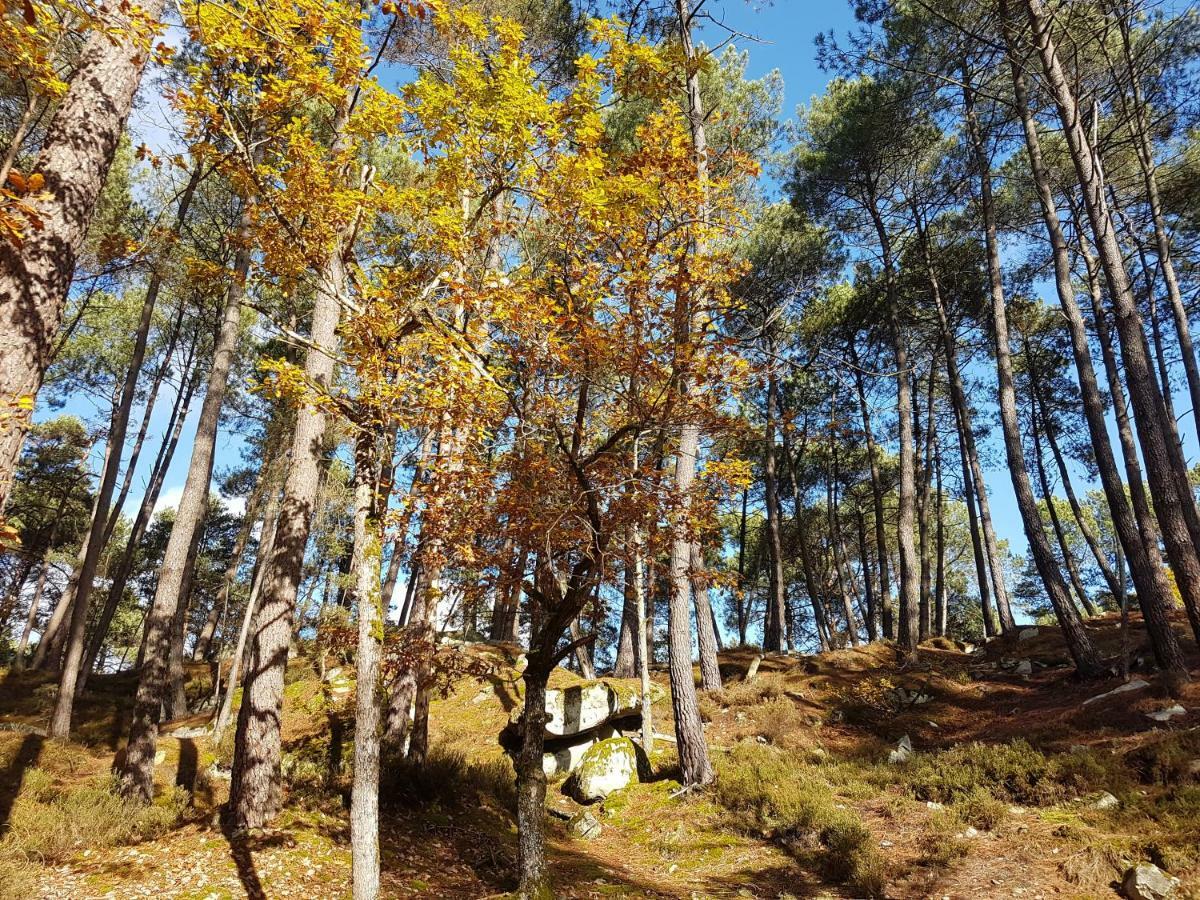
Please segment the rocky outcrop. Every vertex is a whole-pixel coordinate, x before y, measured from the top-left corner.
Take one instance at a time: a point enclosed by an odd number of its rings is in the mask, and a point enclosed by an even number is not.
[[[547,777],[566,776],[577,770],[591,747],[626,733],[636,733],[640,727],[641,694],[637,687],[626,681],[611,679],[600,679],[547,690],[543,769]],[[514,711],[509,725],[500,736],[500,743],[511,753],[516,754],[520,743],[520,709]],[[652,684],[651,697],[655,702],[663,697],[663,688]]]

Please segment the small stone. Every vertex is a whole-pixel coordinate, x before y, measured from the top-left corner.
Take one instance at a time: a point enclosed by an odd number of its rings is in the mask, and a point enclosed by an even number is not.
[[[1090,808],[1098,810],[1105,810],[1114,809],[1120,806],[1120,802],[1117,797],[1108,792],[1104,792],[1094,801],[1090,804]]]
[[[584,840],[592,840],[600,836],[602,830],[602,826],[598,819],[588,810],[584,810],[572,817],[568,823],[568,832],[574,837]]]
[[[156,766],[161,764],[165,761],[166,757],[166,751],[161,749],[156,752],[154,759],[154,763]]]
[[[893,842],[885,839],[880,841],[879,846],[882,848],[888,848],[894,846]]]
[[[963,833],[964,837],[969,839],[977,837],[979,833],[973,826],[968,826]]]
[[[1018,642],[1029,640],[1035,638],[1039,635],[1039,629],[1036,625],[1019,629],[1017,637]]]
[[[1122,881],[1122,893],[1129,900],[1168,900],[1176,895],[1180,883],[1179,879],[1164,872],[1155,865],[1148,863],[1141,863],[1127,870]]]
[[[932,801],[928,801],[926,805],[928,809],[936,811],[938,810],[942,810],[945,808],[943,803]]]
[[[1069,752],[1073,754],[1078,753],[1086,752],[1088,748],[1084,745],[1080,744],[1072,744],[1069,748]]]
[[[891,751],[888,758],[889,763],[896,764],[907,762],[913,754],[913,749],[910,737],[906,733],[898,743],[896,749]]]
[[[1032,675],[1032,662],[1028,659],[1021,659],[1017,664],[1013,672],[1018,675]]]
[[[1146,689],[1150,686],[1147,682],[1141,679],[1134,679],[1109,691],[1089,698],[1083,701],[1082,706],[1087,706],[1100,700],[1120,694]]]
[[[1178,703],[1160,710],[1146,714],[1146,717],[1157,722],[1166,722],[1177,716],[1183,716],[1187,715],[1187,710]]]

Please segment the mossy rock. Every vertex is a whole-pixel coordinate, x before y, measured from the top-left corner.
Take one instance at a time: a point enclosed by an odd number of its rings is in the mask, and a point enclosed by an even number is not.
[[[586,751],[576,773],[574,788],[577,798],[582,802],[588,803],[603,799],[613,793],[626,787],[637,778],[638,768],[637,748],[631,738],[613,737],[598,742]]]

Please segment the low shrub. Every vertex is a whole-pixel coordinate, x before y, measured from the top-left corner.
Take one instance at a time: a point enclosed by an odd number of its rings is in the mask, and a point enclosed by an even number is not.
[[[881,896],[885,880],[884,867],[869,830],[851,812],[837,807],[832,789],[800,755],[784,752],[770,746],[747,742],[738,745],[720,761],[714,795],[719,803],[739,816],[744,828],[768,832],[789,849],[802,853],[814,838],[824,850],[813,860],[833,877],[846,882],[867,896]]]
[[[726,686],[724,693],[724,702],[728,707],[755,706],[766,700],[773,700],[783,696],[785,689],[783,677],[776,673],[768,673],[760,672],[751,682],[739,681]]]
[[[919,800],[953,803],[976,794],[979,789],[998,799],[1023,805],[1046,805],[1063,801],[1081,793],[1107,787],[1116,788],[1123,778],[1114,767],[1103,765],[1097,757],[1087,750],[1051,757],[1035,749],[1022,739],[1006,744],[968,743],[941,752],[917,754],[904,770],[903,778],[909,791]]]
[[[507,757],[476,763],[468,762],[464,753],[442,747],[432,747],[422,765],[404,758],[386,759],[382,767],[381,798],[388,802],[401,802],[411,804],[433,804],[449,808],[459,808],[473,804],[480,798],[489,799],[505,810],[516,810],[516,792],[515,771]]]
[[[40,777],[34,776],[30,783],[35,787],[32,792],[22,791],[12,809],[9,833],[4,840],[8,850],[48,863],[57,863],[69,858],[82,847],[97,848],[121,845],[155,838],[176,825],[180,820],[188,803],[187,791],[178,788],[147,805],[120,797],[115,780],[56,789],[44,784]],[[28,770],[26,780],[34,770]]]

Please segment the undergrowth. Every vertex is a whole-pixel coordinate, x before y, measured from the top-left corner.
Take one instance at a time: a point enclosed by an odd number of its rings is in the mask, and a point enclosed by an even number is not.
[[[871,833],[854,813],[837,805],[831,786],[800,756],[760,744],[741,743],[720,761],[714,795],[719,803],[735,814],[744,829],[766,832],[795,855],[819,866],[833,878],[846,882],[869,897],[882,896],[885,880],[883,862],[875,847]]]

